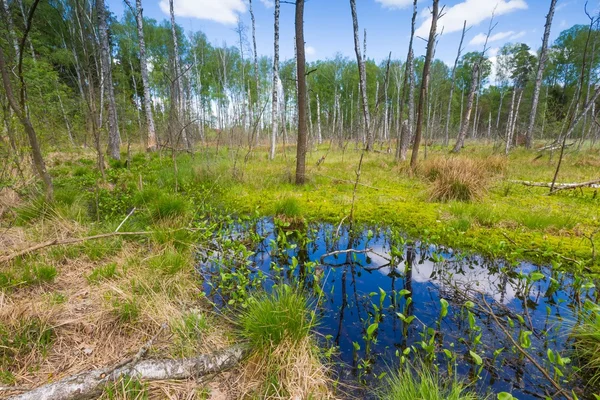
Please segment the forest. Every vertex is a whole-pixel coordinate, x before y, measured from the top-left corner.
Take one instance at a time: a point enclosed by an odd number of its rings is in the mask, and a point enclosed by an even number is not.
[[[160,1],[165,18],[160,22],[145,15],[150,0],[124,0],[122,14],[107,0],[0,0],[0,399],[292,399],[471,400],[600,399],[600,82],[600,10],[597,3],[560,0],[528,0],[530,8],[543,8],[544,19],[535,18],[536,46],[515,39],[498,46],[503,9],[508,3],[525,4],[525,0],[499,0],[482,21],[462,20],[451,62],[440,58],[449,13],[474,0],[375,0],[403,6],[411,36],[397,38],[407,50],[401,59],[393,47],[382,60],[370,54],[378,43],[364,26],[375,1],[343,0],[344,16],[353,29],[339,32],[339,40],[353,44],[353,53],[307,61],[307,10],[321,6],[317,0],[231,0],[243,10],[232,27],[237,42],[230,44],[178,23],[178,0]],[[293,57],[280,57],[280,49],[293,45],[279,39],[282,31],[294,29]],[[555,21],[570,6],[582,22],[569,27]],[[269,26],[256,18],[257,7],[268,7]],[[270,32],[269,55],[257,52],[265,44],[260,29]],[[280,22],[292,16],[293,27]],[[477,24],[482,32],[470,40]]]

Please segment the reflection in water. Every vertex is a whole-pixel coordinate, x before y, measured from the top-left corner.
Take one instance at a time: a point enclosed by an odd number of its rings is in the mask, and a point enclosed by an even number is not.
[[[420,243],[405,243],[402,237],[389,231],[350,233],[325,224],[309,227],[306,233],[291,231],[276,227],[271,220],[263,219],[252,228],[262,238],[250,260],[253,266],[269,277],[265,287],[281,282],[304,285],[322,299],[318,304],[321,322],[317,330],[339,347],[340,378],[345,380],[356,379],[356,374],[367,380],[397,364],[402,353],[408,347],[423,349],[421,343],[431,337],[426,328],[435,328],[435,351],[438,364],[444,367],[448,361],[442,349],[451,349],[458,355],[456,371],[465,378],[474,376],[475,366],[468,351],[473,350],[484,359],[484,368],[477,385],[483,391],[491,388],[494,392],[509,391],[519,399],[559,398],[539,372],[514,349],[511,343],[481,307],[466,308],[465,303],[470,300],[484,299],[491,304],[498,319],[509,326],[517,341],[521,331],[532,330],[530,352],[544,365],[547,350],[563,352],[567,348],[568,330],[577,309],[587,298],[595,295],[591,289],[579,293],[573,286],[570,276],[526,263],[512,267],[476,256],[465,257],[450,250]],[[378,323],[376,341],[365,347],[365,329],[374,322]],[[440,321],[440,301],[443,297],[450,305],[447,317]],[[540,270],[545,276],[534,282],[523,277]],[[357,368],[361,360],[369,361],[368,373]],[[220,263],[204,264],[205,269],[218,268]],[[473,338],[481,333],[480,344],[474,345]],[[501,348],[505,350],[495,357],[494,352]],[[470,323],[467,316],[471,311],[474,318]],[[344,250],[363,250],[356,253]],[[342,366],[351,364],[352,370]],[[274,270],[272,264],[281,267]],[[297,260],[297,269],[292,267]]]

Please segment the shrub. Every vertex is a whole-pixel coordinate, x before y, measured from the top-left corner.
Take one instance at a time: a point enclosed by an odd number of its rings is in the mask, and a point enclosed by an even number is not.
[[[469,159],[459,158],[453,158],[443,159],[435,159],[426,164],[423,171],[425,178],[431,182],[430,195],[430,200],[444,202],[452,200],[465,201],[472,201],[480,199],[486,193],[488,180],[486,176],[481,162]]]
[[[382,400],[412,400],[416,399],[425,400],[477,400],[479,397],[474,393],[468,391],[466,385],[459,381],[441,377],[438,372],[420,362],[413,371],[406,363],[397,371],[387,376],[387,387],[379,394],[378,398]]]
[[[310,331],[314,324],[314,315],[310,308],[310,303],[303,293],[286,285],[275,287],[272,293],[260,293],[249,299],[247,307],[241,314],[239,322],[241,330],[241,336],[248,341],[251,347],[260,350],[269,350],[286,340],[292,343],[298,342],[309,336]]]

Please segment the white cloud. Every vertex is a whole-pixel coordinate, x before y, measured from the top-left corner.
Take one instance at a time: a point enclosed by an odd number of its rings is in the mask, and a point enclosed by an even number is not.
[[[411,0],[375,0],[376,2],[381,4],[384,8],[388,8],[392,9],[397,8],[403,8],[408,6],[412,4],[414,2]]]
[[[272,0],[260,0],[263,5],[267,8],[273,8],[274,6],[274,1]]]
[[[526,33],[526,31],[521,31],[516,33],[513,31],[509,31],[505,32],[499,32],[490,36],[487,43],[493,43],[491,42],[499,41],[504,39],[513,40],[523,37]],[[469,43],[469,45],[480,45],[485,44],[487,34],[482,33],[478,33]]]
[[[465,19],[468,26],[474,26],[491,17],[493,13],[496,17],[497,16],[528,8],[527,3],[523,0],[498,0],[497,2],[490,0],[465,0],[443,11],[445,13],[438,23],[438,31],[444,29],[444,33],[450,33],[462,30]],[[416,36],[427,37],[429,33],[431,24],[431,16],[428,14],[426,18],[415,32]]]
[[[309,56],[312,56],[316,54],[316,49],[314,47],[310,46],[305,46],[305,54]]]
[[[174,0],[174,12],[176,16],[183,17],[189,17],[210,20],[225,24],[235,24],[238,19],[238,13],[242,13],[246,12],[246,3],[242,0]],[[165,14],[169,14],[169,0],[161,0],[159,4],[160,8]]]

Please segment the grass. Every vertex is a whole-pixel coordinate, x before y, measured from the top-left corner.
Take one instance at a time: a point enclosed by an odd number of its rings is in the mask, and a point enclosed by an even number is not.
[[[242,373],[241,380],[245,389],[240,397],[272,399],[289,398],[331,398],[332,394],[326,368],[321,361],[320,351],[311,335],[315,322],[314,312],[310,308],[310,303],[306,297],[299,289],[283,285],[274,288],[272,293],[259,293],[250,299],[246,308],[238,315],[239,335],[254,350]]]
[[[250,347],[259,351],[267,351],[277,346],[285,340],[292,343],[297,343],[309,336],[310,332],[314,325],[314,316],[309,306],[309,302],[305,295],[298,289],[292,288],[286,285],[275,287],[272,293],[260,293],[250,299],[246,308],[239,317],[240,333],[241,337],[249,343]]]
[[[117,264],[113,262],[96,268],[87,276],[87,281],[93,284],[96,284],[104,280],[109,280],[117,276]]]
[[[384,390],[378,393],[378,399],[383,400],[477,400],[482,398],[470,391],[467,385],[457,380],[441,376],[431,366],[427,366],[420,362],[416,362],[416,368],[411,368],[407,363],[386,377],[386,386]]]
[[[189,205],[183,198],[173,195],[163,195],[153,202],[150,206],[150,212],[151,218],[155,221],[159,221],[165,219],[174,219],[178,217],[183,217],[187,215],[189,211]]]
[[[171,324],[171,330],[174,335],[174,341],[176,348],[175,352],[182,357],[188,357],[198,353],[198,346],[211,327],[212,323],[205,315],[194,312],[187,312],[180,319],[174,320]]]
[[[583,310],[581,323],[575,326],[572,333],[574,353],[575,358],[579,360],[588,383],[592,387],[600,388],[600,307],[594,304],[586,303],[587,310]]]
[[[54,329],[45,321],[39,318],[27,318],[25,319],[19,319],[11,324],[0,323],[0,365],[2,370],[10,371],[17,366],[15,360],[28,358],[33,354],[44,355],[52,345],[56,337]],[[8,375],[4,378],[8,379]]]
[[[426,179],[431,182],[429,192],[429,198],[433,201],[445,202],[453,200],[468,202],[482,199],[486,193],[489,179],[486,175],[486,170],[483,162],[476,160],[465,158],[456,158],[435,158],[424,164],[423,173]]]
[[[298,201],[294,198],[286,198],[279,201],[275,204],[274,212],[276,216],[282,216],[290,218],[296,218],[301,216],[301,207]]]

